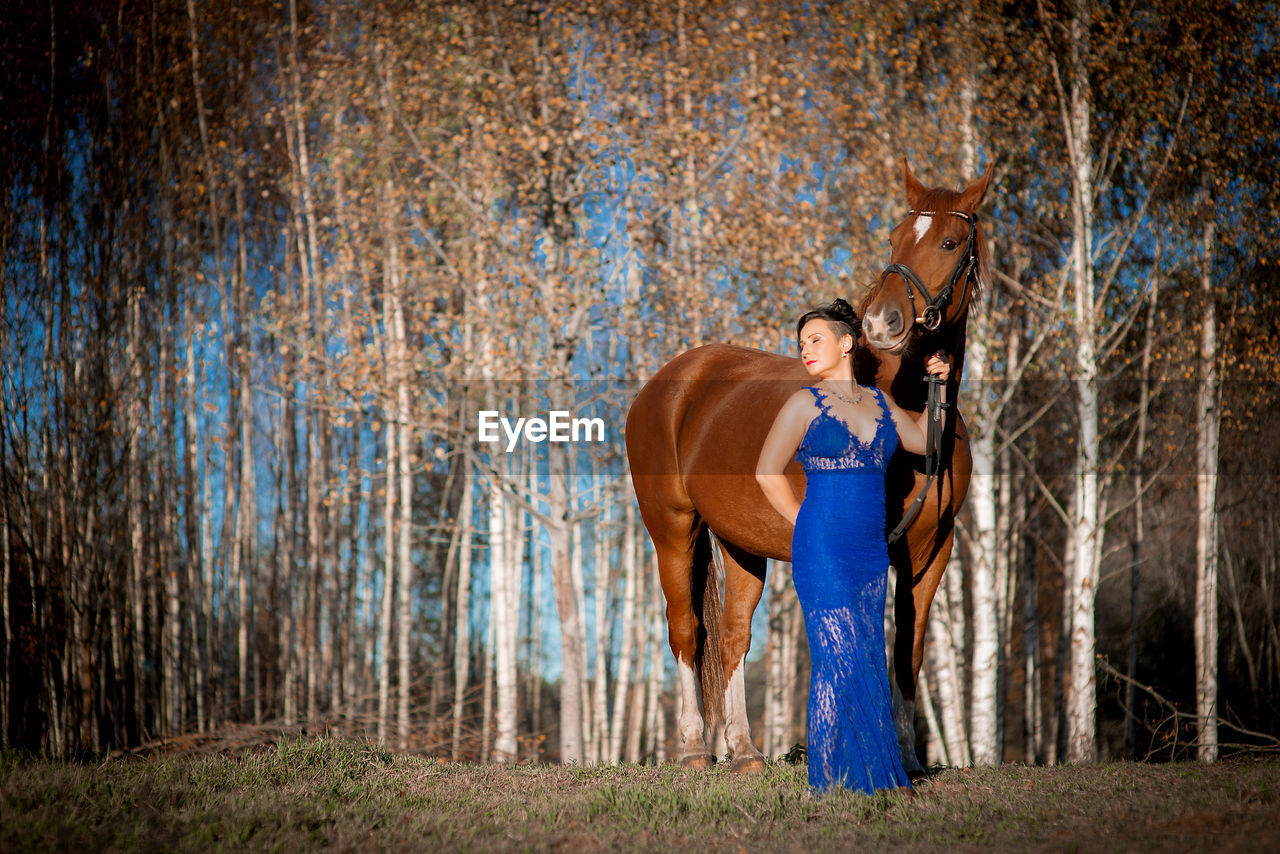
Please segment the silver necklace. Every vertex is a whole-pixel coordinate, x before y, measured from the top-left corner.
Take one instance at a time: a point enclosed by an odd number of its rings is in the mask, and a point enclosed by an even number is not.
[[[862,387],[854,380],[854,385],[857,390],[853,398],[849,398],[841,392],[833,388],[826,389],[838,399],[850,405],[856,406],[860,404],[862,399]]]

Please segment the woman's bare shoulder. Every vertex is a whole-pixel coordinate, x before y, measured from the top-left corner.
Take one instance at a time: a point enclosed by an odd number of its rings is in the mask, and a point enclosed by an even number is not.
[[[815,397],[808,387],[797,390],[787,398],[780,410],[778,417],[794,421],[808,421],[818,412]]]

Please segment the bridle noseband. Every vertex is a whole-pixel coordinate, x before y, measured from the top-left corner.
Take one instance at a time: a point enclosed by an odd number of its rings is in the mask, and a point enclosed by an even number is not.
[[[912,308],[913,321],[922,325],[928,331],[935,331],[940,327],[946,311],[950,306],[955,286],[962,281],[964,285],[961,302],[967,299],[970,283],[977,271],[976,242],[976,216],[959,211],[947,211],[950,215],[962,218],[968,223],[969,227],[964,254],[955,268],[949,281],[935,296],[931,295],[917,274],[903,263],[890,263],[882,273],[880,284],[890,273],[896,273],[903,278]],[[919,291],[925,303],[923,311],[917,313],[913,284]],[[933,211],[912,211],[907,215],[933,216],[937,214]]]

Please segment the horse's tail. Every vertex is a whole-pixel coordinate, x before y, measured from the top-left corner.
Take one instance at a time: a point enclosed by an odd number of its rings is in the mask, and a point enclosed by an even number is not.
[[[698,671],[703,703],[703,714],[707,727],[712,733],[723,722],[724,674],[721,652],[721,624],[723,607],[720,590],[720,580],[724,575],[723,559],[714,536],[705,524],[700,527],[695,540],[693,567],[693,589],[696,613],[701,624],[695,656],[695,665]]]

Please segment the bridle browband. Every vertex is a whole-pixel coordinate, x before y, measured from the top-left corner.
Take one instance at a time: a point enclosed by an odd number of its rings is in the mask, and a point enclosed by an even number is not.
[[[935,331],[940,327],[946,311],[950,306],[955,286],[962,281],[964,286],[961,303],[967,299],[970,283],[977,273],[976,238],[976,216],[959,211],[947,211],[951,215],[965,219],[969,226],[964,255],[958,263],[948,283],[935,295],[931,295],[917,274],[903,263],[891,263],[883,270],[880,281],[881,285],[889,274],[896,273],[903,278],[912,308],[913,322],[921,324],[928,331]],[[913,287],[918,289],[925,304],[923,311],[918,314]],[[936,216],[936,211],[920,211],[910,210],[907,215]]]

